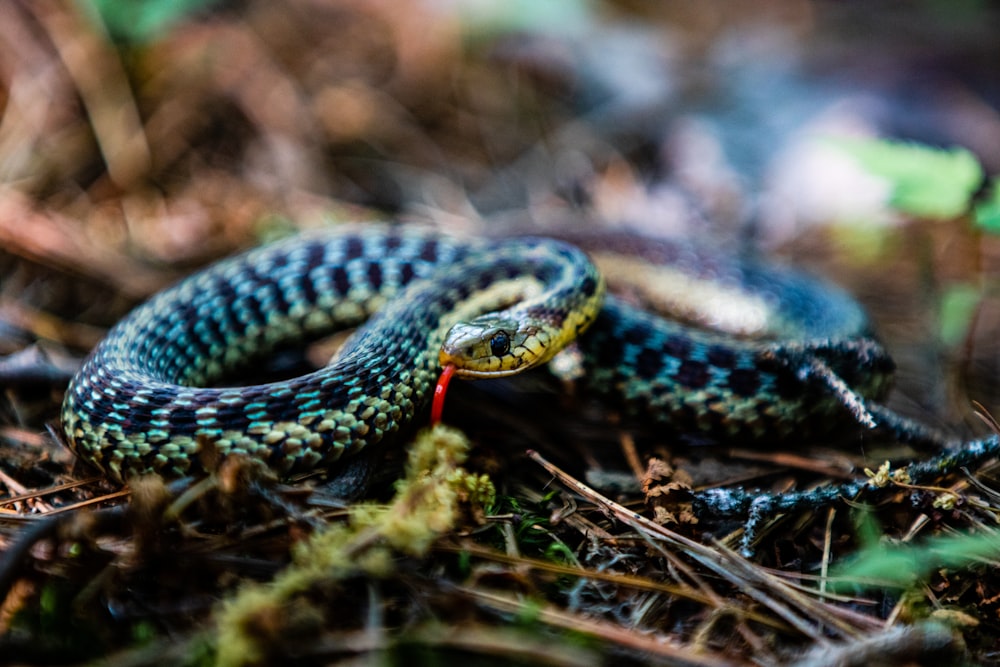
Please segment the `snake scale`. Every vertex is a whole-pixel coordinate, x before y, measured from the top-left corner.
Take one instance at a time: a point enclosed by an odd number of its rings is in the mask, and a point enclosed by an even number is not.
[[[887,388],[893,362],[871,337],[863,310],[844,292],[789,270],[767,268],[666,241],[643,241],[638,261],[673,273],[657,280],[681,280],[680,295],[690,297],[679,321],[648,313],[629,299],[603,296],[603,281],[586,254],[572,245],[551,239],[461,240],[402,227],[361,225],[303,234],[219,262],[154,296],[117,324],[91,354],[68,387],[62,410],[63,432],[72,451],[116,479],[153,471],[172,477],[195,472],[202,466],[198,453],[210,442],[220,454],[240,453],[259,459],[283,475],[330,465],[385,440],[422,415],[441,369],[441,345],[471,324],[480,337],[479,363],[505,374],[534,354],[536,364],[577,336],[586,386],[626,412],[653,420],[694,441],[747,437],[776,439],[828,430],[844,413],[843,402],[803,370],[818,360],[861,397],[879,397]],[[255,386],[222,386],[231,375],[277,350],[350,327],[359,327],[328,366],[301,377]],[[706,290],[762,315],[760,330],[746,331],[716,321]],[[528,332],[507,329],[524,318]],[[607,241],[598,248],[604,253],[616,245]]]

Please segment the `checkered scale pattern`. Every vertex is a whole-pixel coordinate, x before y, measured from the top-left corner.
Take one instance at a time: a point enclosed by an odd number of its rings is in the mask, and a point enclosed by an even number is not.
[[[598,314],[602,280],[584,253],[574,246],[547,239],[457,241],[428,232],[367,225],[302,235],[220,262],[152,298],[116,326],[90,356],[68,389],[61,418],[68,443],[77,454],[116,478],[153,471],[170,476],[198,471],[200,450],[209,442],[222,454],[239,453],[260,459],[283,475],[329,465],[393,435],[426,405],[439,372],[439,348],[451,326],[480,315],[490,285],[527,275],[547,286],[544,293],[512,309],[561,328],[558,345],[590,327],[579,339],[585,385],[622,411],[652,421],[692,442],[805,437],[845,421],[844,401],[805,372],[811,361],[819,360],[862,399],[882,397],[890,384],[893,362],[871,335],[865,313],[846,293],[803,275],[667,241],[604,239],[591,248],[595,256],[628,244],[637,261],[667,267],[684,278],[685,322],[659,316],[629,301],[608,296]],[[355,325],[360,327],[327,367],[287,381],[244,387],[217,386],[234,372],[279,349]],[[764,305],[768,328],[759,336],[718,329],[704,287],[722,295],[722,302],[748,300]],[[693,311],[706,322],[687,321]]]
[[[600,278],[584,254],[574,247],[549,239],[523,239],[491,243],[459,242],[432,234],[385,226],[366,225],[296,237],[220,262],[155,296],[116,325],[92,353],[68,388],[61,415],[67,442],[76,453],[115,478],[153,471],[172,477],[197,471],[200,451],[209,441],[220,454],[238,453],[258,458],[283,475],[329,465],[395,433],[425,406],[440,372],[437,356],[446,332],[458,321],[483,314],[466,309],[491,284],[529,274],[546,286],[545,294],[515,308],[517,314],[546,320],[545,325],[559,327],[565,319],[574,330],[580,327],[579,312],[598,310]],[[278,349],[361,324],[330,365],[304,376],[269,384],[240,387],[215,386],[231,374]]]

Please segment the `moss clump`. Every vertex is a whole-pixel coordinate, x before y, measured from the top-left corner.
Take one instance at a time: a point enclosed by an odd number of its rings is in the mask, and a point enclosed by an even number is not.
[[[316,629],[324,623],[323,599],[315,592],[335,589],[338,581],[359,574],[382,578],[391,574],[395,555],[402,554],[422,558],[437,538],[451,530],[462,521],[478,521],[495,499],[495,489],[487,476],[472,474],[461,467],[467,457],[469,443],[463,434],[453,429],[439,425],[419,434],[410,451],[405,477],[397,483],[395,496],[389,505],[359,504],[352,509],[348,523],[329,526],[297,546],[293,553],[293,563],[271,583],[246,586],[223,606],[218,616],[217,645],[217,665],[228,667],[260,663],[302,634]]]

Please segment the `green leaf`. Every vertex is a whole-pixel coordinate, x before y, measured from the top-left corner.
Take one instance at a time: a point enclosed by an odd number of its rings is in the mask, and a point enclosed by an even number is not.
[[[994,177],[991,182],[989,189],[989,194],[987,198],[976,205],[974,211],[974,218],[977,225],[984,230],[992,234],[996,234],[1000,233],[1000,178]]]
[[[887,586],[910,587],[919,581],[926,580],[935,570],[967,567],[980,561],[995,561],[1000,553],[1000,536],[992,533],[951,535],[929,539],[921,546],[909,544],[891,545],[881,544],[865,548],[847,562],[833,569],[831,573],[835,579],[866,581],[876,580]],[[838,585],[834,589],[846,589],[846,586]]]
[[[976,286],[964,283],[952,285],[943,293],[940,308],[940,338],[945,345],[953,347],[961,343],[966,336],[981,298],[980,290]]]
[[[520,32],[547,34],[569,34],[580,33],[594,22],[594,4],[592,0],[562,0],[558,2],[550,2],[534,0],[484,0],[479,2],[461,4],[459,13],[466,32],[474,36],[489,36]]]
[[[837,579],[844,578],[849,580],[876,581],[887,587],[907,588],[913,585],[921,576],[927,574],[912,549],[880,547],[865,550],[844,569],[835,568],[832,576]]]
[[[572,550],[566,545],[560,542],[551,542],[545,551],[545,557],[549,560],[559,563],[568,563],[572,564],[576,562],[576,557]]]
[[[891,184],[893,192],[890,203],[900,211],[917,216],[931,218],[954,218],[968,211],[971,197],[982,182],[983,171],[973,154],[965,148],[939,149],[921,145],[883,140],[863,140],[839,138],[828,140],[853,157],[869,173],[884,178]]]
[[[193,13],[206,8],[215,3],[215,0],[77,0],[79,6],[89,15],[104,25],[113,39],[127,43],[144,43],[157,39],[174,25]]]

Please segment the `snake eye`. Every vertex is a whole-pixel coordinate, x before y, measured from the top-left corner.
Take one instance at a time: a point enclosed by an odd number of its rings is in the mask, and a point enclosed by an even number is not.
[[[497,357],[501,357],[507,354],[510,349],[510,339],[508,334],[504,331],[498,331],[497,333],[493,334],[489,341],[491,353]]]

